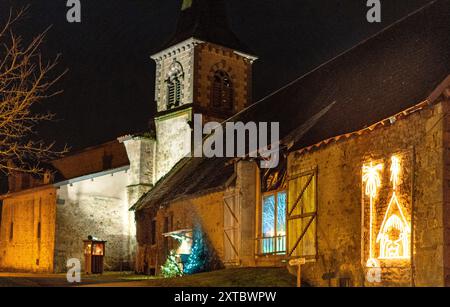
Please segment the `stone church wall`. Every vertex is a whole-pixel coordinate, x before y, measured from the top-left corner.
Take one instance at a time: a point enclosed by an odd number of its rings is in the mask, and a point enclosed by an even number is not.
[[[18,194],[4,200],[1,217],[2,217],[0,232],[0,270],[13,271],[20,271],[46,273],[53,272],[53,257],[55,228],[56,206],[56,191],[52,186],[45,188],[37,189],[30,193],[26,193]]]
[[[191,119],[191,109],[182,111],[174,113],[176,114],[167,115],[162,118],[156,118],[157,138],[157,144],[156,167],[157,180],[166,175],[178,161],[190,153],[191,149],[191,129],[188,123]]]
[[[129,238],[130,234],[130,228],[135,226],[129,222],[132,214],[129,210],[126,187],[128,182],[128,174],[124,171],[89,179],[60,187],[58,194],[55,247],[55,271],[60,272],[65,272],[67,259],[74,258],[80,259],[84,269],[83,241],[90,235],[106,241],[105,270],[119,271],[132,269],[131,257],[133,253]]]
[[[252,61],[236,53],[232,50],[209,43],[205,43],[196,47],[195,58],[195,74],[196,74],[194,90],[194,101],[199,112],[197,113],[204,113],[210,120],[217,119],[225,119],[249,106],[252,102]],[[212,83],[214,74],[217,70],[221,70],[227,73],[231,79],[234,92],[234,110],[229,114],[215,113],[211,105]]]
[[[183,43],[171,48],[170,52],[164,52],[164,54],[154,56],[153,58],[156,62],[156,73],[155,96],[155,100],[157,104],[157,111],[162,112],[167,110],[167,86],[166,82],[170,69],[174,62],[180,64],[183,69],[183,75],[181,79],[181,88],[182,90],[181,101],[183,105],[192,103],[193,99],[192,92],[193,92],[194,62],[194,43],[189,43],[185,44]]]

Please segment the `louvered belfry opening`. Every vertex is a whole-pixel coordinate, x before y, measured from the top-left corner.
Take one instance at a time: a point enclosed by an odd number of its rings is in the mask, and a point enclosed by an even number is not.
[[[182,84],[180,80],[183,76],[183,72],[180,64],[175,62],[172,67],[167,80],[166,79],[167,87],[167,109],[171,109],[177,107],[181,105],[182,93]]]
[[[213,81],[212,92],[213,90],[212,99],[212,105],[214,108],[229,111],[233,110],[233,88],[231,80],[229,76],[226,72],[220,70],[215,73]]]

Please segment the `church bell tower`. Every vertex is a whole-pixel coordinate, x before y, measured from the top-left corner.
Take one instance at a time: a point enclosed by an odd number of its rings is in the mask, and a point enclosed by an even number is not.
[[[246,46],[240,42],[229,26],[225,0],[183,0],[180,15],[175,33],[161,51],[151,57],[156,63],[156,75],[155,98],[157,106],[157,113],[155,121],[157,148],[156,153],[156,179],[158,180],[169,172],[177,162],[191,152],[192,138],[191,122],[194,114],[202,114],[204,121],[215,121],[222,122],[251,104],[252,100],[252,64],[257,58],[253,56]]]

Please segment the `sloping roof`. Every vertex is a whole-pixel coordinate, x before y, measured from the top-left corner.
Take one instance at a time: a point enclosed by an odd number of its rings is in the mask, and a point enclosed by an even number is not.
[[[224,158],[203,159],[201,158],[184,158],[164,177],[156,185],[152,190],[141,198],[130,210],[139,210],[150,207],[154,204],[163,205],[181,198],[186,195],[199,195],[203,193],[211,192],[218,189],[223,189],[225,184],[234,174],[234,165],[227,163],[228,159]]]
[[[239,51],[251,54],[250,49],[240,41],[230,28],[228,20],[227,11],[225,0],[183,0],[183,2],[176,30],[174,34],[163,47],[162,49],[166,49],[190,38],[194,38],[223,46]]]
[[[119,168],[130,164],[124,144],[121,144],[119,141],[115,140],[110,142],[102,144],[98,146],[87,148],[70,154],[62,158],[50,162],[51,165],[57,170],[60,175],[56,180],[57,181],[68,180],[92,174],[100,173],[105,171]]]
[[[357,131],[409,108],[423,101],[450,73],[450,0],[439,0],[397,23],[338,57],[292,83],[238,116],[240,120],[280,121],[281,136],[285,135],[334,102],[334,106],[295,144],[294,149],[303,148],[334,136]]]
[[[118,170],[127,168],[130,164],[126,150],[124,145],[115,140],[97,146],[91,147],[78,151],[70,153],[64,157],[54,160],[46,162],[40,162],[39,167],[51,173],[53,177],[51,183],[55,185],[61,184],[73,179],[81,179],[86,176],[97,176],[106,172],[114,172]],[[42,174],[29,174],[18,172],[12,172],[7,176],[11,183],[8,190],[7,183],[0,182],[2,184],[6,184],[6,187],[1,187],[0,192],[0,198],[10,197],[16,193],[22,193],[46,187],[49,184],[44,182]],[[17,176],[30,176],[33,180],[25,187],[20,184],[15,183]]]
[[[304,148],[333,137],[360,130],[412,107],[426,99],[432,92],[450,73],[450,0],[436,0],[341,55],[335,58],[255,104],[228,121],[238,121],[279,122],[281,140],[300,127],[305,126],[301,133],[301,138],[296,139],[292,149]],[[158,183],[156,187],[141,199],[135,206],[137,210],[147,207],[162,200],[175,198],[180,195],[174,180],[178,171],[185,178],[195,178],[202,174],[202,178],[188,188],[195,194],[203,189],[204,181],[215,180],[217,184],[222,182],[217,177],[227,164],[224,160],[204,159],[200,161],[194,160],[186,160]],[[314,117],[314,125],[305,125]]]

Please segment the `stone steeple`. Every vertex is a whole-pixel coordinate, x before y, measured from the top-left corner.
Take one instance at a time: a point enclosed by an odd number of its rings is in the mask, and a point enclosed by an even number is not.
[[[187,39],[192,38],[212,43],[238,51],[250,53],[246,46],[242,44],[230,28],[225,0],[183,0],[176,30],[174,34],[164,47],[165,48],[175,45]]]
[[[156,147],[154,164],[151,168],[155,173],[156,182],[164,176],[183,158],[191,154],[192,144],[192,129],[191,124],[195,114],[202,114],[204,122],[216,121],[221,122],[244,109],[251,101],[252,65],[255,58],[238,39],[229,26],[225,0],[183,0],[175,32],[159,53],[152,56],[156,63],[155,98],[157,106],[157,113],[155,117]]]

